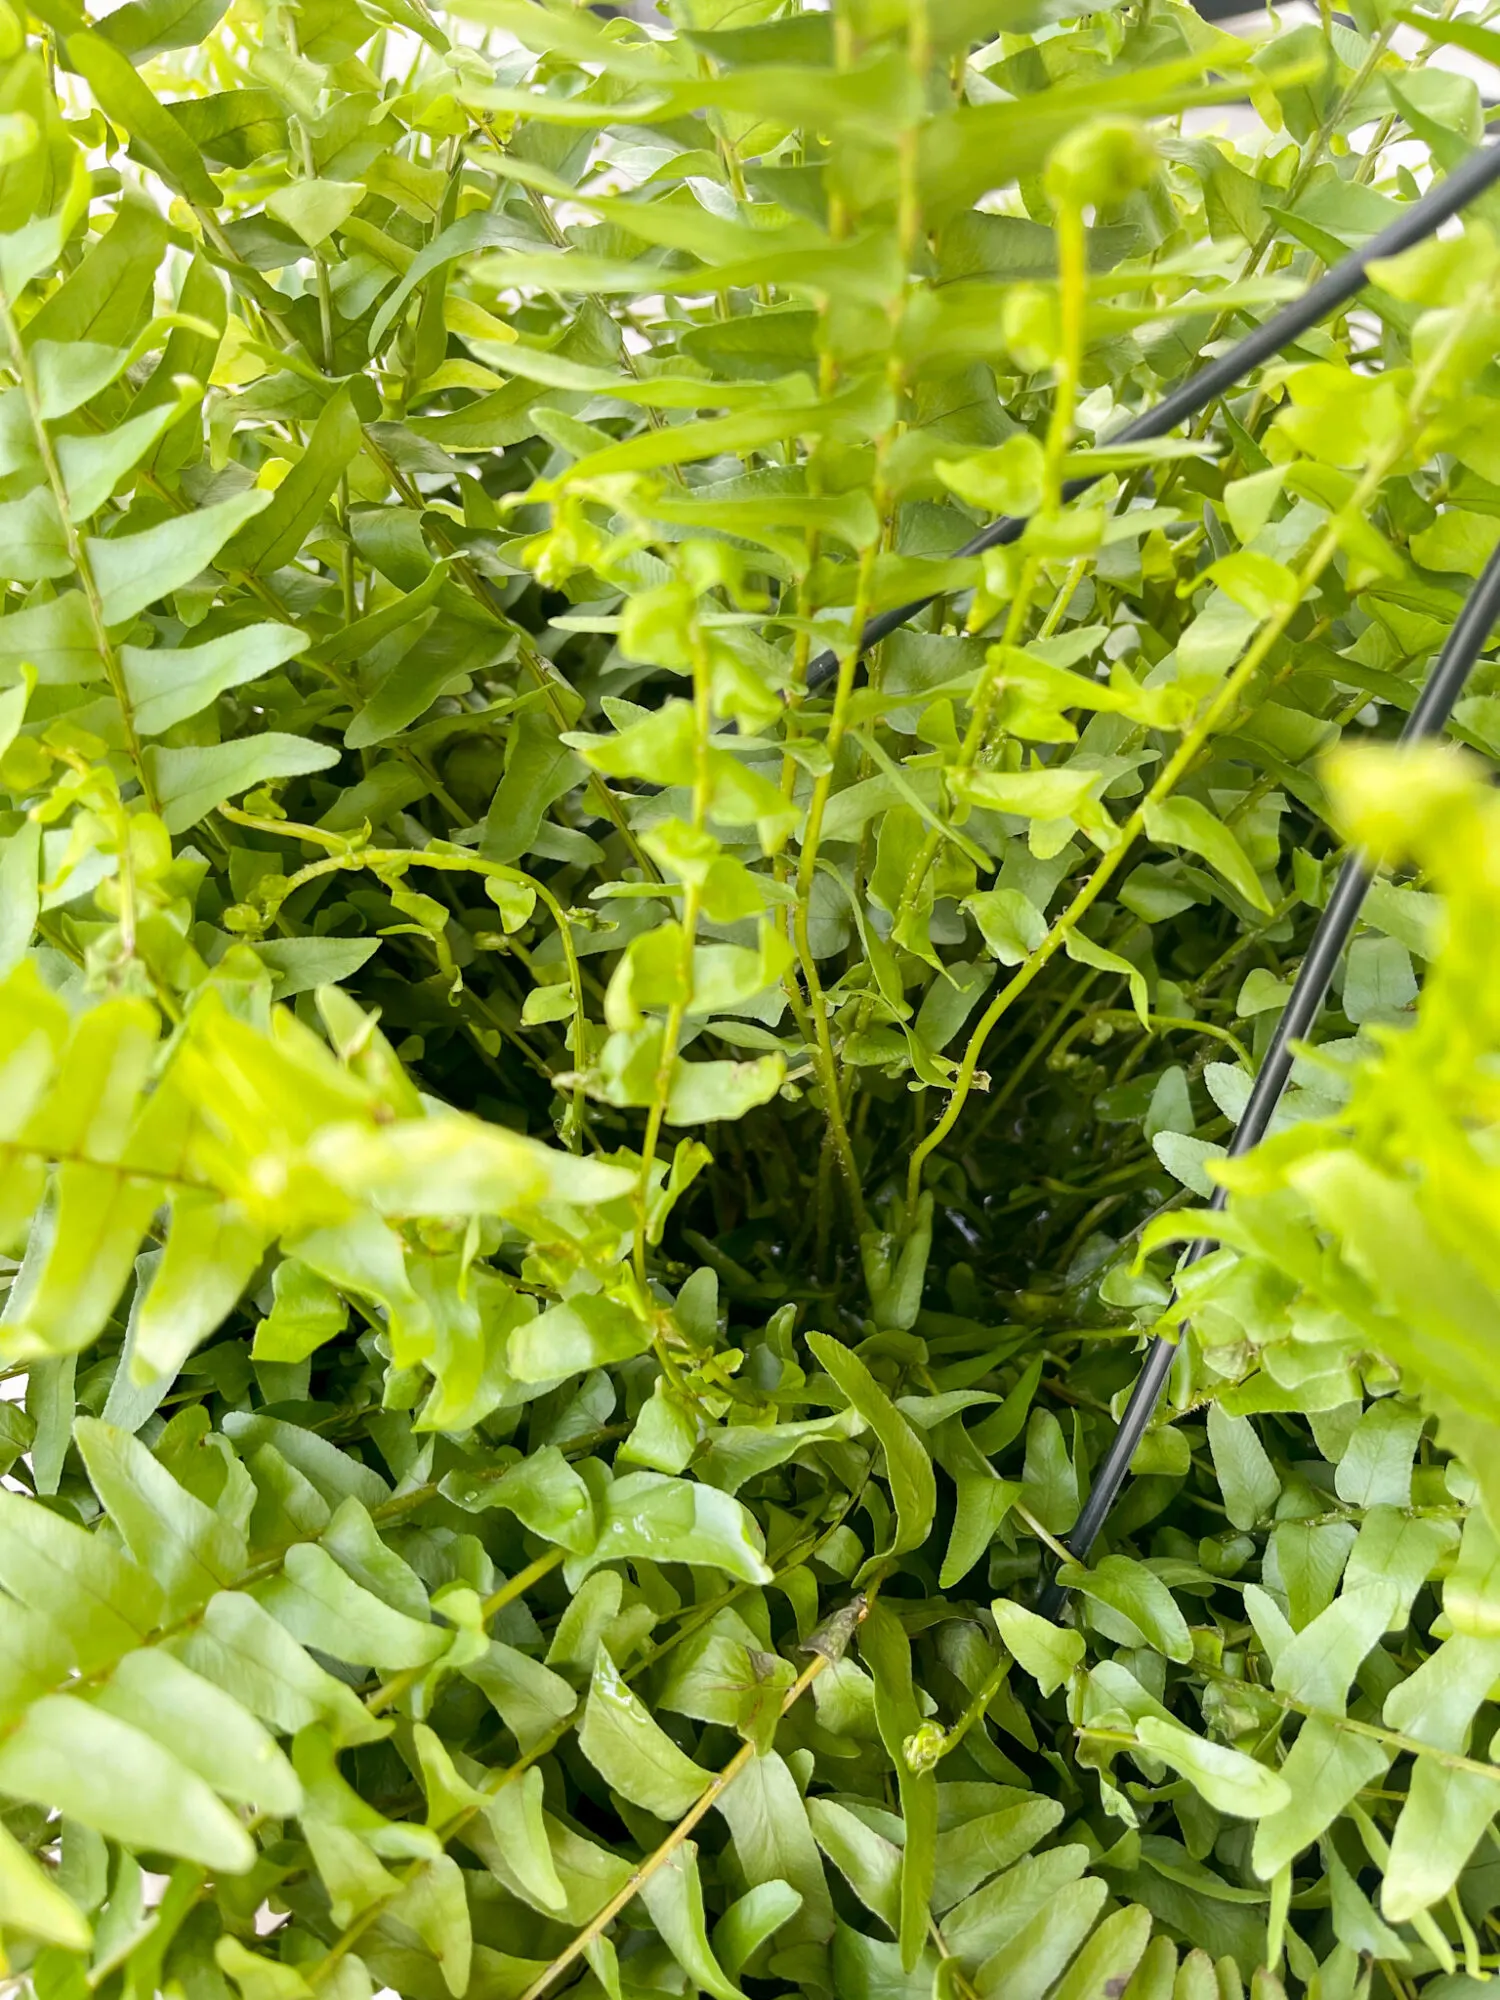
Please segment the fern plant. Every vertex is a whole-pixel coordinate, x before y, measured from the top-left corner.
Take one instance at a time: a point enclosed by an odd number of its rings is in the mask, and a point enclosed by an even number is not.
[[[671,0],[649,25],[547,0],[134,0],[94,17],[69,0],[0,1],[0,1366],[0,1951],[35,1999],[538,2000],[544,1994],[1220,2000],[1462,1993],[1498,1963],[1493,1312],[1493,802],[1471,776],[1332,753],[1342,736],[1391,735],[1500,530],[1493,216],[1381,266],[1367,295],[1172,440],[1112,444],[1130,413],[1388,221],[1483,137],[1484,104],[1451,57],[1500,58],[1484,15],[1393,9],[1234,37],[1172,0],[1070,11],[1064,0]],[[1381,884],[1279,1134],[1237,1169],[1220,1251],[1169,1287],[1346,838],[1432,878]],[[1090,1567],[1064,1543],[1151,1331],[1183,1329],[1171,1399]],[[1489,666],[1458,714],[1472,752],[1500,749]],[[1031,517],[1015,546],[957,554],[996,513]],[[1073,1597],[1062,1625],[1031,1607],[1056,1560]],[[866,622],[920,598],[922,612],[864,657]]]

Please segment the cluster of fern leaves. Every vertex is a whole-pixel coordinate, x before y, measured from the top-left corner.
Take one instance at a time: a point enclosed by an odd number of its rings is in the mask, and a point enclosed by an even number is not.
[[[204,0],[0,0],[0,1743],[0,1972],[41,2000],[538,2000],[544,1994],[835,2000],[1338,2000],[1466,1993],[1500,1963],[1500,1098],[1500,801],[1500,669],[1482,664],[1455,723],[1470,763],[1351,747],[1393,736],[1500,529],[1500,207],[1378,268],[1365,295],[1171,440],[1112,444],[1127,418],[1406,207],[1484,137],[1475,67],[1500,60],[1500,32],[1451,5],[1227,34],[1180,0],[668,0],[650,23],[542,0]],[[1348,841],[1389,862],[1270,1142],[1236,1166],[1227,1214],[1199,1212]],[[1064,1545],[1152,1331],[1181,1330],[1169,1401],[1087,1566]],[[1014,547],[957,553],[998,513],[1030,517]],[[866,621],[920,598],[923,610],[864,659]],[[1171,1291],[1179,1245],[1209,1229],[1219,1246]],[[1071,1599],[1061,1624],[1033,1608],[1058,1561]]]

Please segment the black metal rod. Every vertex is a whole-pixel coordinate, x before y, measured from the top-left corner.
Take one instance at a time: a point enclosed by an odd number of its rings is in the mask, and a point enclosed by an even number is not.
[[[1444,179],[1359,250],[1343,258],[1302,294],[1108,440],[1116,445],[1162,436],[1194,415],[1363,289],[1370,265],[1422,242],[1500,178],[1500,140],[1473,151]],[[1235,1158],[1263,1138],[1291,1075],[1293,1042],[1304,1037],[1314,1024],[1373,877],[1357,855],[1341,869],[1228,1151]],[[1440,734],[1500,612],[1500,553],[1497,549],[1450,632],[1439,661],[1400,734],[1403,744]],[[1075,1559],[1084,1560],[1108,1518],[1170,1374],[1177,1344],[1160,1336],[1153,1342],[1117,1430],[1066,1545]],[[883,612],[866,623],[860,636],[857,658],[936,601],[935,593]],[[956,553],[963,557],[1017,541],[1027,525],[1026,517],[1002,517],[981,530]],[[814,690],[838,674],[838,655],[829,649],[810,662],[806,685]],[[1067,1597],[1055,1577],[1040,1594],[1039,1609],[1055,1618]],[[1097,474],[1066,482],[1064,498],[1076,498],[1097,483]],[[1184,1263],[1194,1263],[1213,1246],[1207,1238],[1191,1244]],[[1218,1188],[1209,1206],[1222,1210],[1227,1191]]]
[[[1345,256],[1309,288],[1203,368],[1181,382],[1159,402],[1105,441],[1111,446],[1161,437],[1198,413],[1245,376],[1356,295],[1365,285],[1369,265],[1413,246],[1434,232],[1500,178],[1499,141],[1474,150],[1448,175],[1360,249]],[[937,592],[878,614],[864,626],[859,643],[860,657],[934,602]],[[986,526],[954,553],[964,558],[1020,539],[1028,518],[1005,516]],[[807,687],[815,690],[837,675],[839,655],[830,648],[814,658],[808,666]],[[1067,481],[1063,491],[1069,501],[1090,489],[1102,474]]]
[[[1228,1151],[1231,1158],[1240,1156],[1264,1138],[1291,1075],[1295,1042],[1307,1036],[1323,1006],[1334,973],[1373,879],[1371,867],[1357,854],[1346,861],[1321,916]],[[1500,551],[1496,549],[1450,631],[1436,665],[1400,734],[1403,745],[1440,735],[1500,614]],[[1159,1335],[1153,1341],[1118,1428],[1066,1545],[1075,1560],[1084,1561],[1112,1510],[1165,1387],[1178,1344]],[[1054,1618],[1066,1600],[1067,1590],[1053,1577],[1041,1595],[1038,1608]],[[1199,1238],[1188,1247],[1184,1268],[1212,1250],[1212,1239]],[[1216,1212],[1226,1205],[1227,1189],[1216,1187],[1210,1206]]]

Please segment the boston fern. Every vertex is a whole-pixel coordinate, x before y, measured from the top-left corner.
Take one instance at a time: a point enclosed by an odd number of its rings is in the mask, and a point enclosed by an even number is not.
[[[1400,214],[1484,136],[1474,67],[1500,58],[1481,16],[1376,1],[1241,40],[1174,0],[1075,10],[1060,0],[672,0],[647,22],[551,0],[133,0],[92,19],[71,0],[0,0],[0,1359],[0,1954],[34,2000],[537,2000],[545,1993],[883,2000],[1326,2000],[1466,1993],[1500,1963],[1500,1057],[1498,670],[1481,664],[1454,724],[1469,753],[1387,749],[1500,532],[1500,200],[1374,271],[1364,295],[1166,440],[1118,443],[1127,420]],[[1269,1140],[1218,1169],[1342,856],[1356,845],[1387,865]],[[1168,1400],[1086,1566],[1065,1545],[1151,1335],[1181,1335]],[[1014,545],[956,554],[998,514],[1030,517]],[[866,657],[869,619],[931,600]],[[1064,1618],[1036,1609],[1060,1564]]]

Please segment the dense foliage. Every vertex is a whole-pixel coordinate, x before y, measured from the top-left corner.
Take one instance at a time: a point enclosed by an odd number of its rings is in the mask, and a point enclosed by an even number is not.
[[[0,1361],[0,1947],[39,2000],[533,1999],[544,1991],[898,2000],[1186,2000],[1455,1992],[1500,1962],[1500,1154],[1500,806],[1477,765],[1338,743],[1391,737],[1500,529],[1500,251],[1482,208],[1172,442],[1112,448],[1123,418],[1394,215],[1483,135],[1479,91],[1434,54],[1500,55],[1483,19],[1357,0],[1353,19],[1232,38],[1175,0],[1072,13],[1065,0],[667,0],[651,26],[537,0],[132,0],[92,21],[70,0],[0,1],[0,1202],[7,1278]],[[1272,1139],[1234,1170],[1228,1215],[1197,1213],[1349,837],[1390,861]],[[1153,1329],[1188,1319],[1169,1400],[1060,1626],[1033,1610]],[[1500,686],[1481,666],[1455,733],[1500,755]],[[852,642],[871,613],[936,596],[865,664]],[[995,512],[1033,515],[1015,549],[953,554]],[[1170,1293],[1179,1245],[1208,1226],[1221,1246]]]

